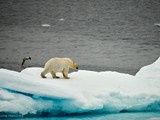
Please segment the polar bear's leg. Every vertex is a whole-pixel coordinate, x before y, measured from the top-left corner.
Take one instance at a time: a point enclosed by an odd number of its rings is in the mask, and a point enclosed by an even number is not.
[[[62,71],[64,78],[69,79],[70,79],[68,76],[68,70],[65,69]]]
[[[57,74],[53,71],[49,72],[51,73],[53,78],[61,78],[55,75]]]
[[[41,73],[41,77],[43,78],[47,78],[46,77],[45,75],[50,72],[48,71],[50,70],[46,69]]]

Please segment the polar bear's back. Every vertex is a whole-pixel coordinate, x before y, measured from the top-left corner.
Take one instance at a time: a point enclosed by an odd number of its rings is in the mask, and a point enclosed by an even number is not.
[[[70,63],[73,61],[69,58],[52,58],[48,61],[47,62],[45,65],[45,68],[48,69],[50,70],[48,71],[55,70],[55,72],[59,72],[63,71],[64,68],[69,69]]]

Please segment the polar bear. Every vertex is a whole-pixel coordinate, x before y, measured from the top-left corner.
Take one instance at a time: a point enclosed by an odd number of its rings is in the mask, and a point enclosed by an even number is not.
[[[46,78],[46,77],[45,75],[50,72],[53,78],[60,78],[57,76],[56,75],[57,72],[62,72],[64,77],[64,78],[69,79],[68,74],[69,68],[76,69],[78,69],[78,67],[77,63],[72,60],[69,58],[52,58],[46,62],[44,69],[45,70],[41,72],[41,76],[42,78]]]

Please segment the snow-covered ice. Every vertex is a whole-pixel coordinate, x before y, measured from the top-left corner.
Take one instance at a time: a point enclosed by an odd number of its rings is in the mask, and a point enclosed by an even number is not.
[[[79,113],[92,112],[103,112],[110,113],[132,111],[132,112],[143,111],[160,111],[160,58],[152,64],[144,67],[139,70],[135,76],[127,74],[115,72],[116,71],[106,71],[100,72],[81,70],[77,72],[73,72],[69,74],[71,79],[64,79],[60,73],[61,79],[53,79],[50,74],[47,74],[47,79],[40,78],[40,74],[43,68],[39,68],[33,67],[24,69],[20,72],[13,71],[5,69],[0,69],[0,112],[19,113],[23,115],[30,114],[40,114],[43,112],[47,112],[52,115],[63,114]]]

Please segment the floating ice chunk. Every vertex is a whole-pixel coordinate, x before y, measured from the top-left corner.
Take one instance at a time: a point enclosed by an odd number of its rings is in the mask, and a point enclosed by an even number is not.
[[[154,23],[154,25],[160,27],[160,23]]]
[[[50,74],[47,74],[47,79],[40,78],[40,74],[43,70],[43,68],[37,68],[35,67],[27,68],[20,72],[13,71],[5,69],[0,69],[0,112],[8,112],[13,113],[28,114],[30,113],[35,114],[39,114],[46,111],[50,114],[55,115],[59,113],[69,114],[73,113],[77,113],[94,112],[92,111],[115,113],[113,112],[134,111],[159,111],[160,109],[160,57],[157,61],[150,65],[143,67],[135,76],[127,74],[110,71],[99,72],[83,70],[79,70],[78,72],[73,72],[69,74],[71,79],[67,80],[63,78],[61,73],[58,75],[62,77],[58,79],[53,79]]]
[[[65,21],[65,19],[63,18],[58,19],[61,21]]]
[[[51,25],[49,24],[42,24],[41,26],[45,27],[49,27]]]

